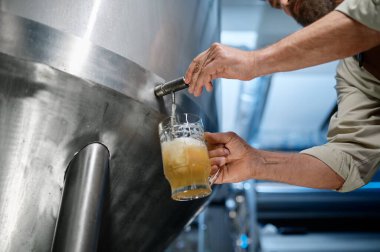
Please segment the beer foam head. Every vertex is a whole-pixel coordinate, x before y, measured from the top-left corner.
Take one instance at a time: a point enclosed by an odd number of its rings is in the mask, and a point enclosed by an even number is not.
[[[200,147],[201,146],[205,146],[204,142],[200,140],[192,138],[186,137],[182,137],[180,138],[176,138],[171,141],[165,142],[162,143],[162,147],[165,148],[180,148],[180,147],[185,145],[188,146],[196,146]]]
[[[176,138],[171,142],[173,143],[177,143],[189,145],[196,146],[203,146],[205,145],[203,141],[197,139],[186,137],[182,137],[180,138]]]

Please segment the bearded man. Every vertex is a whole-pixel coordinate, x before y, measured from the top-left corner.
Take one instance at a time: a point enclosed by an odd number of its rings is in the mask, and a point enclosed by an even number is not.
[[[189,84],[189,92],[196,96],[200,95],[204,86],[207,91],[212,91],[212,80],[216,78],[225,78],[245,80],[277,72],[291,71],[325,63],[336,60],[340,60],[336,76],[336,85],[338,108],[336,113],[331,118],[329,126],[327,143],[321,146],[317,146],[298,153],[281,153],[259,150],[250,146],[234,132],[220,133],[206,133],[205,137],[209,145],[209,154],[214,172],[220,168],[220,176],[215,183],[224,183],[237,182],[249,179],[269,180],[313,188],[330,189],[345,192],[357,189],[369,182],[380,165],[380,0],[268,0],[273,7],[282,9],[304,27],[300,30],[274,44],[263,49],[252,51],[244,51],[216,43],[193,59],[185,75],[185,82]]]

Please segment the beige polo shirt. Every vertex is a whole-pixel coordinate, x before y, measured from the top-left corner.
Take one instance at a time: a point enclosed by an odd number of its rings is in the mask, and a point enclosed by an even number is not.
[[[336,82],[336,89],[338,97],[338,110],[331,118],[328,131],[328,143],[302,151],[302,153],[314,156],[324,162],[343,178],[345,179],[345,183],[339,191],[345,192],[354,190],[368,183],[376,172],[380,165],[380,80],[375,77],[363,68],[359,67],[358,63],[352,56],[341,61],[337,69]],[[335,9],[341,12],[361,23],[373,29],[380,31],[380,0],[346,0]]]

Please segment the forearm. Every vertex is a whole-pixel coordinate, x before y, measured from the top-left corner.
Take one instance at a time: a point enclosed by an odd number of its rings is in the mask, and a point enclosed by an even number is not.
[[[345,181],[328,166],[320,160],[309,155],[296,153],[283,153],[260,151],[261,161],[257,167],[253,167],[253,177],[260,180],[267,180],[281,182],[306,187],[322,189],[339,189]]]
[[[277,43],[264,49],[252,52],[254,60],[254,64],[253,68],[255,77],[278,72],[295,70],[324,63],[351,56],[380,44],[380,32],[371,29],[361,24],[341,13],[337,11],[333,11],[320,20],[283,39]]]

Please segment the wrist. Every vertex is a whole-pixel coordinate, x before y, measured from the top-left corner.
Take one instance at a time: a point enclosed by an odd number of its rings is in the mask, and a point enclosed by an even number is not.
[[[263,179],[265,176],[264,171],[265,173],[265,167],[267,162],[263,151],[252,148],[250,156],[250,175],[251,179]]]
[[[273,45],[257,51],[256,52],[256,58],[255,62],[257,71],[257,76],[262,76],[274,73],[280,71],[280,69],[277,69],[281,62],[281,58],[279,56],[277,46]]]
[[[275,63],[270,61],[273,61],[272,50],[271,48],[267,48],[255,51],[251,51],[251,59],[250,66],[252,70],[252,79],[258,77],[273,73],[273,65],[275,65]]]
[[[248,68],[249,78],[250,80],[260,76],[259,72],[258,63],[258,51],[249,51],[248,54]]]

